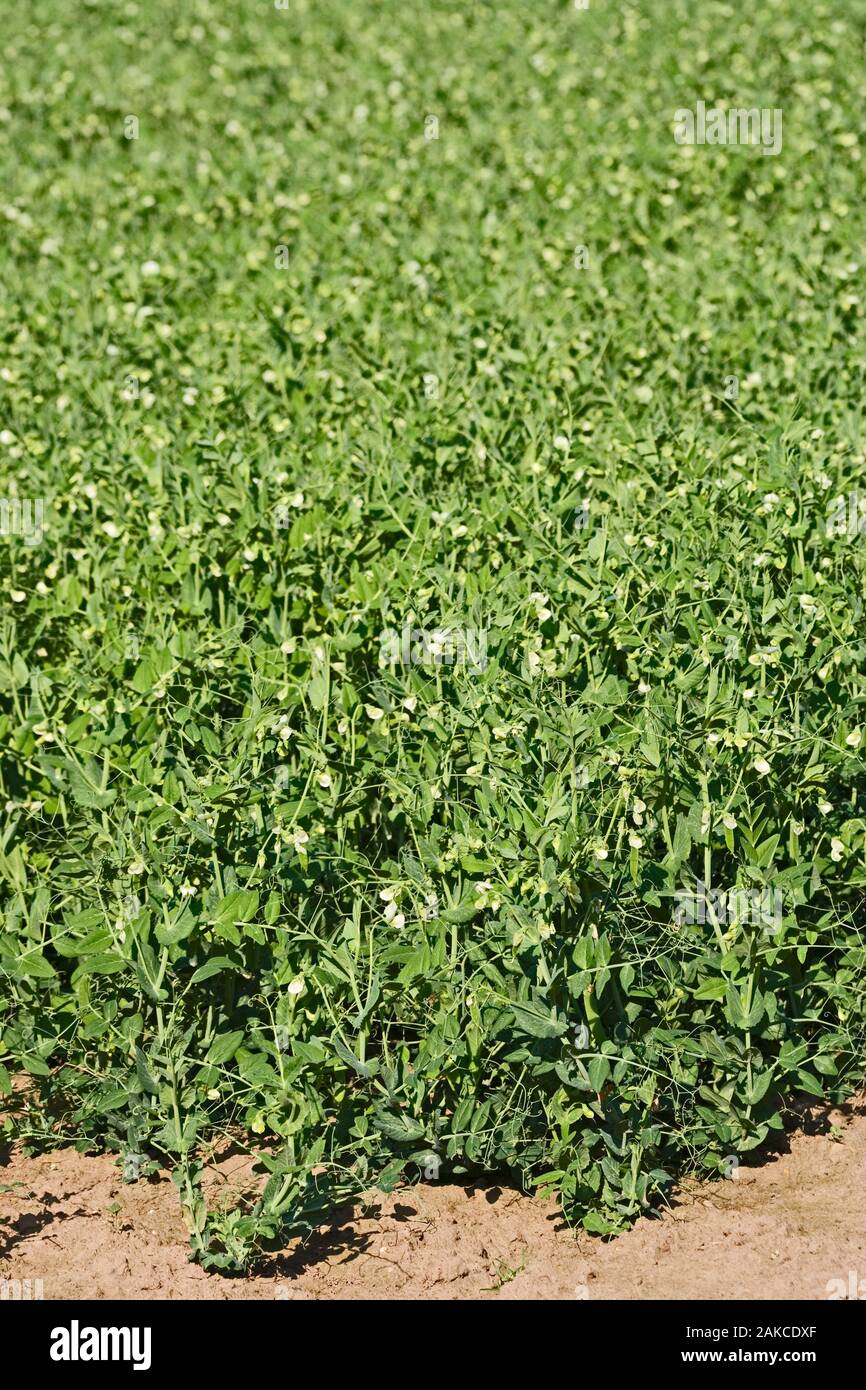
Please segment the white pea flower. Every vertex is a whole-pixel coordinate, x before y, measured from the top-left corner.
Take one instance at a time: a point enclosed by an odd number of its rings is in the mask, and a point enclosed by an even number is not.
[[[548,600],[546,595],[540,592],[536,592],[530,595],[530,600],[535,604],[536,610],[536,615],[539,621],[544,622],[552,616],[551,611],[547,606]]]

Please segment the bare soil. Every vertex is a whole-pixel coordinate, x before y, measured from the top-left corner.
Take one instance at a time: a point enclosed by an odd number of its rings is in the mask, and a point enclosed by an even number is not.
[[[826,1299],[837,1279],[856,1297],[860,1279],[866,1298],[866,1104],[862,1100],[821,1116],[784,1141],[781,1153],[740,1167],[732,1180],[687,1183],[660,1214],[641,1219],[631,1231],[609,1241],[567,1229],[552,1200],[538,1200],[495,1185],[456,1186],[422,1183],[339,1212],[303,1246],[295,1242],[250,1278],[226,1278],[190,1264],[176,1187],[165,1177],[124,1185],[113,1157],[88,1157],[67,1149],[29,1158],[13,1153],[0,1168],[0,1280],[40,1280],[44,1299],[690,1299]],[[249,1190],[252,1172],[245,1156],[223,1156],[209,1171],[210,1194]],[[15,1297],[15,1285],[0,1285],[0,1296]]]

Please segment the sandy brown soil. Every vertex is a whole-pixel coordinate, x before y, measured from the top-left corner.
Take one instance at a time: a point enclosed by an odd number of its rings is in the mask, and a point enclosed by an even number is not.
[[[339,1215],[303,1248],[294,1245],[253,1278],[227,1279],[189,1264],[176,1189],[167,1178],[125,1186],[111,1157],[84,1157],[69,1149],[29,1159],[14,1155],[0,1169],[0,1280],[41,1280],[44,1298],[275,1299],[771,1299],[827,1299],[829,1281],[839,1280],[866,1295],[866,1104],[862,1100],[824,1117],[817,1133],[794,1133],[777,1156],[740,1168],[735,1179],[686,1185],[661,1215],[640,1220],[633,1230],[609,1242],[565,1229],[553,1202],[534,1200],[509,1189],[420,1184]],[[248,1182],[248,1160],[228,1156],[215,1167],[210,1182],[227,1189]],[[0,1286],[0,1295],[11,1296],[14,1286]]]

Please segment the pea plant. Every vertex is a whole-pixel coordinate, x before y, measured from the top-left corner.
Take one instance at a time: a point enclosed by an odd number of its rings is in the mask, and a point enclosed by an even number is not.
[[[804,1102],[839,1102],[864,1082],[866,880],[864,542],[856,500],[863,473],[863,312],[853,284],[864,239],[858,74],[846,56],[865,36],[861,8],[840,0],[813,54],[793,4],[754,13],[746,56],[726,5],[521,5],[405,5],[175,6],[156,0],[109,26],[99,7],[62,1],[44,13],[10,8],[0,110],[4,233],[0,249],[0,796],[0,1122],[4,1138],[35,1152],[68,1144],[113,1153],[126,1183],[172,1173],[196,1260],[230,1274],[314,1228],[336,1205],[375,1189],[496,1174],[533,1192],[557,1192],[567,1221],[605,1236],[623,1230],[689,1171],[720,1179],[775,1139]],[[730,89],[732,108],[784,110],[777,151],[675,139],[673,113]],[[213,1197],[208,1165],[230,1144],[255,1159],[249,1190],[228,1206]]]

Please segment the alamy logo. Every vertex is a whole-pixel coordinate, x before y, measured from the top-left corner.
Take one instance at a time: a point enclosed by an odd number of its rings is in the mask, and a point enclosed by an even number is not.
[[[720,925],[742,925],[750,923],[771,934],[777,933],[781,928],[784,915],[783,895],[780,890],[767,887],[752,889],[734,887],[726,890],[709,887],[698,880],[694,889],[680,889],[675,892],[674,922],[678,925],[713,923]]]
[[[55,1362],[87,1361],[92,1362],[122,1361],[132,1362],[134,1370],[148,1370],[151,1365],[151,1352],[152,1330],[148,1327],[81,1327],[78,1320],[73,1319],[69,1327],[55,1327],[51,1333],[50,1357]]]
[[[778,108],[731,108],[707,107],[704,101],[698,100],[694,111],[688,108],[679,108],[674,114],[674,138],[678,145],[760,145],[763,154],[774,156],[780,154],[782,147],[782,110]]]
[[[451,665],[464,666],[476,671],[485,671],[487,663],[487,629],[465,628],[443,628],[432,630],[414,628],[409,624],[404,624],[401,631],[391,628],[385,629],[380,635],[380,665],[414,665],[428,666]]]
[[[861,1301],[866,1300],[866,1279],[859,1278],[857,1270],[849,1270],[847,1282],[840,1278],[828,1280],[826,1286],[828,1301],[842,1300],[849,1301]]]
[[[33,1280],[4,1279],[0,1280],[0,1301],[17,1301],[44,1300],[44,1281],[40,1278]]]
[[[828,512],[826,526],[826,535],[830,537],[841,535],[852,537],[866,534],[866,498],[861,497],[855,489],[849,493],[847,500],[842,494],[835,499]]]
[[[20,535],[26,545],[34,546],[41,542],[43,534],[43,521],[44,505],[42,497],[36,499],[12,497],[0,499],[0,536]]]

